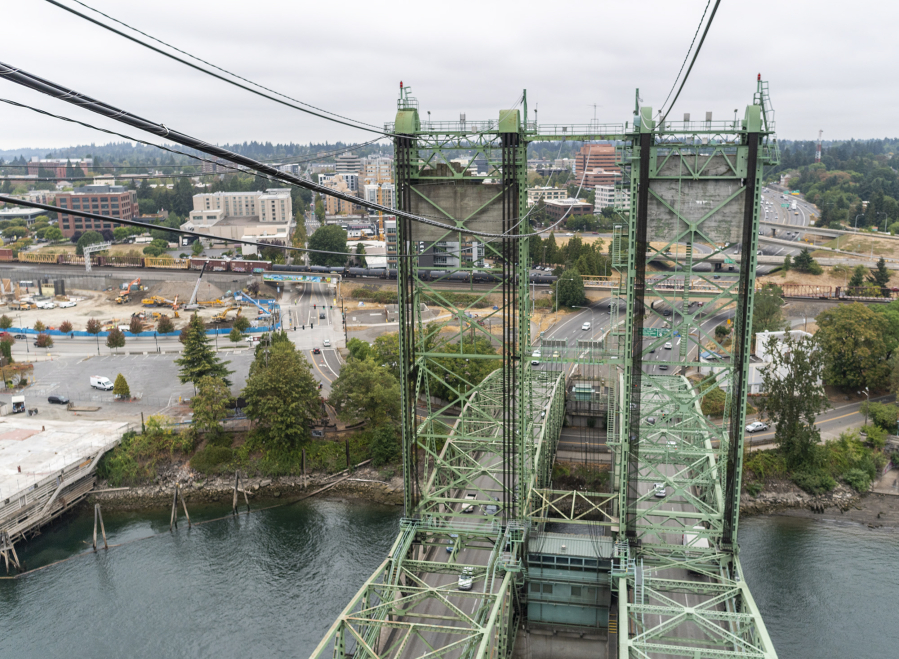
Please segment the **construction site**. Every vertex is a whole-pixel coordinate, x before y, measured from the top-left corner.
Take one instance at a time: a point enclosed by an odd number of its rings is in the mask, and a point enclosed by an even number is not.
[[[47,330],[58,330],[63,323],[70,323],[74,332],[85,331],[89,320],[99,320],[102,332],[129,325],[135,316],[143,322],[143,331],[153,331],[162,317],[167,316],[179,331],[190,316],[196,313],[210,329],[228,329],[239,316],[247,317],[253,327],[263,321],[267,326],[273,301],[264,299],[260,305],[255,299],[258,288],[251,277],[213,281],[209,275],[191,273],[188,277],[166,273],[132,278],[108,274],[89,276],[80,273],[74,276],[54,273],[26,280],[19,271],[19,279],[0,278],[2,305],[0,312],[10,317],[14,328],[34,328],[39,321]]]

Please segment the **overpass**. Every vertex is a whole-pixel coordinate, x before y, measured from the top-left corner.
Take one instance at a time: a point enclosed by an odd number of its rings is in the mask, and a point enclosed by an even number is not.
[[[445,217],[451,223],[441,228],[399,218],[397,233],[405,518],[390,553],[340,614],[311,656],[315,657],[413,657],[492,658],[569,656],[626,657],[777,657],[741,571],[737,540],[750,313],[754,291],[761,177],[764,165],[777,162],[778,152],[768,120],[767,85],[761,81],[741,121],[654,123],[652,108],[639,108],[632,125],[539,126],[528,121],[526,93],[520,110],[501,110],[495,120],[423,123],[408,88],[401,91],[395,121],[385,127],[394,136],[397,206],[417,216]],[[626,224],[615,228],[610,253],[620,284],[614,287],[607,333],[588,326],[583,338],[530,338],[529,243],[519,218],[527,214],[526,147],[529,142],[560,138],[614,141],[632,197]],[[423,272],[436,268],[426,257],[435,249],[476,240],[478,232],[491,236],[483,244],[497,283],[476,292],[502,300],[487,316],[502,326],[501,341],[445,297],[454,322],[442,328],[421,318],[420,296],[442,296]],[[704,285],[672,287],[671,278],[647,272],[647,245],[742,242],[747,248],[746,270],[720,280],[702,271],[711,258],[688,249],[677,276]],[[567,404],[605,410],[607,446],[602,457],[589,441],[578,464],[559,464],[556,454]],[[733,394],[725,424],[711,424],[698,405],[706,388],[723,379]],[[477,176],[444,162],[445,149],[474,149],[488,162]],[[699,354],[711,345],[731,358],[702,366],[713,372],[697,383],[674,373],[699,369]],[[733,343],[725,349],[713,336],[714,318],[736,313]],[[532,349],[543,350],[560,370],[531,367]],[[450,423],[443,412],[452,407],[462,412]],[[594,423],[581,432],[600,434]],[[644,307],[646,297],[663,303]],[[669,319],[662,308],[678,308]]]

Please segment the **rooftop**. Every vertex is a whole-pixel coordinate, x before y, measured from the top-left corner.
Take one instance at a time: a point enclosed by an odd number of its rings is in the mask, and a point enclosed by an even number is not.
[[[128,423],[116,421],[68,420],[64,421],[42,420],[27,417],[23,415],[0,417],[0,502],[18,492],[27,489],[70,465],[92,458],[100,450],[121,437],[128,427]]]

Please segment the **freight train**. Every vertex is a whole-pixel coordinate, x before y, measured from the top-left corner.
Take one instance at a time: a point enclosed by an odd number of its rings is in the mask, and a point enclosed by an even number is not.
[[[185,258],[181,259],[131,256],[113,256],[93,255],[91,259],[92,266],[119,268],[174,269],[200,271],[205,268],[206,272],[260,273],[271,272],[292,272],[319,276],[338,275],[348,279],[363,278],[397,280],[397,270],[393,268],[336,267],[274,264],[268,261],[251,260]],[[417,273],[422,281],[462,283],[497,283],[501,278],[495,273],[476,271],[421,270]],[[13,262],[17,263],[84,266],[84,257],[71,254],[21,253],[15,258],[10,249],[0,249],[0,262]],[[538,285],[546,285],[554,283],[558,277],[549,274],[535,273],[529,276],[529,282]]]

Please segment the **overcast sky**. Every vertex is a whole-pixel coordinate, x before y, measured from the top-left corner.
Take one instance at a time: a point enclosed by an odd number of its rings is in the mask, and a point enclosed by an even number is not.
[[[539,109],[539,123],[583,123],[594,117],[609,123],[631,120],[637,86],[646,105],[659,109],[672,86],[707,2],[703,0],[607,2],[405,2],[274,0],[256,3],[232,0],[154,0],[150,2],[87,0],[88,4],[209,61],[306,102],[376,125],[393,119],[399,82],[411,85],[423,111],[430,110],[433,119],[492,119],[527,89],[530,110]],[[723,120],[752,101],[757,72],[769,81],[779,137],[786,139],[814,139],[821,128],[825,139],[896,137],[895,116],[899,101],[899,39],[895,38],[899,10],[895,2],[790,2],[766,0],[750,2],[723,1],[703,49],[671,118],[680,119],[685,111],[697,118],[709,110]],[[2,61],[211,142],[273,141],[280,142],[365,141],[371,134],[307,116],[230,86],[118,37],[42,0],[3,1]],[[0,103],[0,149],[110,142],[107,136]],[[112,122],[0,79],[0,96],[111,128]],[[74,0],[59,0],[88,14]]]

